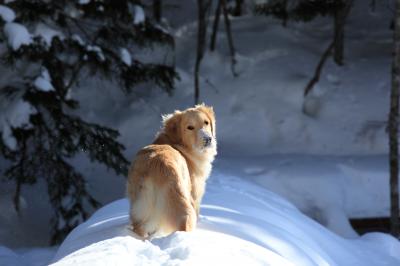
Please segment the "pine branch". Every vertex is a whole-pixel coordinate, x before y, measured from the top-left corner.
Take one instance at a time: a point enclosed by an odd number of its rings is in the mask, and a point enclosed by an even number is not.
[[[133,15],[129,9],[140,1],[92,1],[85,5],[63,0],[46,2],[40,1],[21,0],[7,3],[17,14],[16,20],[28,29],[34,29],[39,22],[59,31],[61,37],[54,37],[50,43],[40,36],[35,36],[30,43],[13,50],[5,44],[0,58],[12,68],[19,64],[30,69],[29,73],[39,73],[34,76],[22,72],[18,73],[20,80],[18,84],[6,84],[0,91],[0,98],[17,90],[21,92],[16,96],[33,107],[37,111],[29,116],[29,127],[22,126],[12,129],[12,134],[17,143],[15,150],[11,149],[0,139],[0,152],[12,164],[5,172],[5,178],[16,181],[16,192],[13,199],[17,210],[23,185],[33,184],[42,178],[47,182],[48,192],[53,210],[52,228],[53,242],[59,242],[68,232],[85,219],[89,213],[88,206],[95,208],[99,205],[86,187],[85,177],[79,173],[66,161],[83,152],[92,161],[101,163],[119,175],[126,175],[128,163],[123,154],[124,146],[117,141],[119,135],[118,131],[96,124],[87,122],[71,114],[71,110],[78,108],[79,103],[75,100],[67,98],[67,92],[72,88],[76,87],[83,76],[82,71],[91,75],[118,82],[123,90],[129,92],[139,83],[152,82],[165,89],[168,93],[172,92],[175,80],[179,78],[172,65],[145,63],[133,57],[131,65],[126,64],[120,54],[120,49],[152,48],[156,44],[174,45],[172,36],[147,20],[139,24],[133,24]],[[34,83],[44,69],[47,74],[51,89],[45,90],[36,87]],[[74,33],[83,36],[84,41],[74,38]]]

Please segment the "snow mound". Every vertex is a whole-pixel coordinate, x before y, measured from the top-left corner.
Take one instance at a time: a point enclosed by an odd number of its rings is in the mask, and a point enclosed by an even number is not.
[[[126,48],[121,48],[120,51],[120,55],[121,59],[127,66],[131,66],[132,62],[132,60],[131,56],[129,52]]]
[[[35,36],[39,36],[43,39],[47,46],[48,47],[50,47],[52,42],[53,38],[57,37],[61,40],[65,38],[62,32],[56,30],[42,23],[39,23],[36,27],[34,34]]]
[[[0,16],[4,21],[8,22],[12,22],[15,18],[15,12],[13,10],[6,6],[2,5],[0,5]]]
[[[145,19],[145,14],[143,8],[141,6],[135,5],[134,8],[134,19],[133,23],[136,25],[144,23]]]
[[[152,242],[138,240],[130,236],[117,237],[98,242],[79,250],[64,258],[59,262],[53,265],[72,265],[77,262],[81,265],[178,265],[182,264],[189,265],[204,265],[211,263],[215,265],[224,265],[224,263],[242,265],[260,265],[266,262],[269,262],[275,265],[295,265],[280,256],[270,251],[250,242],[244,241],[238,238],[215,232],[199,230],[191,233],[181,232],[177,232],[165,238],[155,240]],[[223,246],[223,252],[220,251]]]
[[[7,147],[13,150],[17,149],[17,140],[14,138],[12,130],[14,128],[31,128],[30,119],[30,115],[36,113],[36,109],[31,105],[27,102],[17,97],[8,102],[0,101],[0,131],[2,132],[1,136],[3,140]]]
[[[43,67],[41,71],[41,72],[40,76],[37,77],[34,82],[34,86],[39,90],[47,92],[55,90],[51,83],[51,79],[49,73],[47,69]]]
[[[17,50],[23,45],[29,45],[32,41],[31,35],[29,33],[26,27],[18,23],[10,22],[8,22],[4,27],[4,31],[6,38],[7,36],[8,43],[12,48],[13,50]]]
[[[346,239],[338,236],[302,214],[290,203],[278,196],[258,186],[235,177],[217,174],[210,180],[202,207],[198,227],[193,233],[177,232],[167,237],[145,241],[137,240],[128,228],[129,219],[128,214],[129,205],[126,199],[116,201],[100,209],[86,222],[77,227],[67,238],[60,247],[53,260],[54,265],[161,265],[264,265],[268,264],[279,265],[400,265],[400,256],[396,250],[400,250],[400,242],[388,235],[376,233],[353,239]]]

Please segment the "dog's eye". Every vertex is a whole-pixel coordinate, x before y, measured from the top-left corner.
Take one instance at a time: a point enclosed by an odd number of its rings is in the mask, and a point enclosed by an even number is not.
[[[187,129],[189,130],[193,130],[195,128],[192,126],[188,126]]]
[[[204,123],[206,125],[210,124],[209,123],[209,122],[205,120]]]

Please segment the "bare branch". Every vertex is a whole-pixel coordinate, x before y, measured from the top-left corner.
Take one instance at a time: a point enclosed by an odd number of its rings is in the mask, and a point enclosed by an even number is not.
[[[319,81],[321,72],[324,65],[327,59],[331,53],[333,49],[334,45],[334,42],[331,42],[327,49],[325,51],[322,55],[315,71],[314,74],[313,78],[310,80],[304,90],[304,96],[307,96],[310,91],[311,91],[315,84]]]

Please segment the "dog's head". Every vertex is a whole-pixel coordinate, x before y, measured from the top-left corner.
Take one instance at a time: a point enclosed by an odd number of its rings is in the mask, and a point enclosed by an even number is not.
[[[182,145],[188,149],[200,153],[211,151],[215,151],[212,153],[216,153],[216,138],[215,115],[212,107],[203,104],[181,111],[175,111],[174,113],[163,116],[163,131],[173,143]]]

